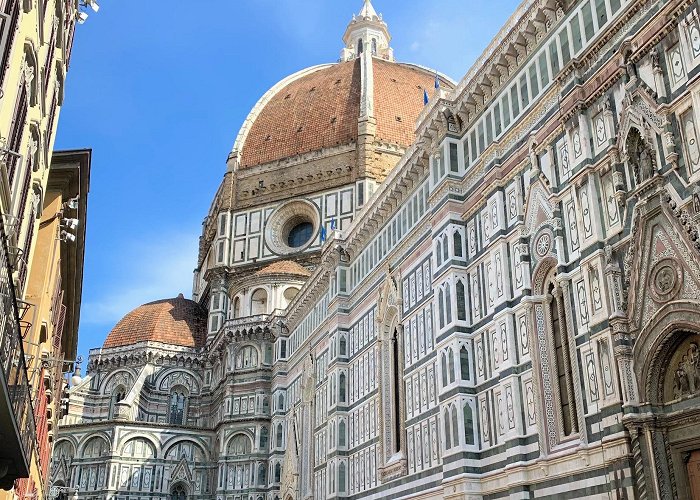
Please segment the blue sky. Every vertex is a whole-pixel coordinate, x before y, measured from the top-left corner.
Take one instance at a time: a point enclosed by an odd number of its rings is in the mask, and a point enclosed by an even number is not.
[[[304,67],[337,60],[342,44],[341,37],[353,13],[360,11],[362,0],[216,0],[196,8],[197,2],[154,0],[148,2],[100,0],[100,13],[91,13],[85,25],[78,26],[55,149],[94,148],[87,225],[87,241],[79,345],[80,354],[100,345],[113,325],[128,311],[143,303],[183,293],[189,297],[201,224],[225,170],[225,161],[242,122],[259,97],[279,80]],[[435,68],[459,81],[518,5],[517,0],[374,0],[373,4],[389,25],[396,59]]]

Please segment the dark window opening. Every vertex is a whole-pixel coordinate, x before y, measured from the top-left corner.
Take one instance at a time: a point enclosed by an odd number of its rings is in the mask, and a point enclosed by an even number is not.
[[[184,425],[185,401],[185,394],[182,392],[178,392],[176,391],[171,394],[170,405],[170,414],[169,423],[175,425]]]
[[[302,246],[310,240],[313,232],[313,225],[309,222],[305,221],[295,225],[290,231],[287,239],[289,247],[296,248]]]
[[[172,489],[170,497],[171,500],[186,500],[187,498],[187,493],[183,485],[182,484],[178,484]]]
[[[571,362],[565,338],[566,333],[566,325],[561,323],[559,315],[560,313],[560,305],[557,297],[552,297],[550,304],[550,308],[552,323],[552,333],[554,338],[555,360],[558,386],[559,390],[562,419],[563,434],[567,436],[577,431],[575,419],[576,410],[573,398],[572,374],[571,369]],[[547,291],[550,295],[554,295],[554,286],[551,282]]]
[[[461,380],[470,380],[470,375],[469,359],[468,352],[466,346],[463,346],[460,350],[460,362]]]
[[[398,333],[395,328],[392,341],[393,371],[393,403],[395,432],[394,447],[394,452],[397,453],[401,450],[400,435],[401,431],[399,391],[401,382],[399,374],[399,356]]]

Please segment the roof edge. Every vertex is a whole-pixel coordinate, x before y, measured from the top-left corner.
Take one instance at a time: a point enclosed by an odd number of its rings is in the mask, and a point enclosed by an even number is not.
[[[256,103],[244,121],[240,129],[228,159],[239,159],[243,152],[242,150],[245,144],[248,134],[259,114],[265,107],[270,100],[281,90],[289,84],[307,75],[328,67],[332,66],[337,63],[327,63],[309,67],[301,70],[280,80],[261,97]]]

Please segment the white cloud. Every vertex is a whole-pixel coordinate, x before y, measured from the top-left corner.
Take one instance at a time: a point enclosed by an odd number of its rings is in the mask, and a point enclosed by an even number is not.
[[[88,325],[113,325],[127,313],[142,304],[156,300],[173,297],[182,292],[187,297],[191,296],[192,272],[196,265],[198,236],[190,234],[171,233],[161,235],[148,242],[129,241],[124,249],[113,249],[109,251],[110,265],[116,267],[111,271],[112,277],[98,280],[101,285],[98,290],[92,290],[89,295],[92,299],[82,304],[81,323]]]

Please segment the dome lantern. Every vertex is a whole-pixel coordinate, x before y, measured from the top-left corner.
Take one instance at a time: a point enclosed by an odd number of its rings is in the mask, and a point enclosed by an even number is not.
[[[387,60],[394,61],[393,50],[389,45],[391,38],[387,25],[383,20],[381,14],[377,14],[370,0],[364,0],[364,4],[359,14],[354,15],[347,28],[343,37],[345,47],[341,52],[341,61],[347,61],[361,56],[363,52],[369,52],[374,56]]]

